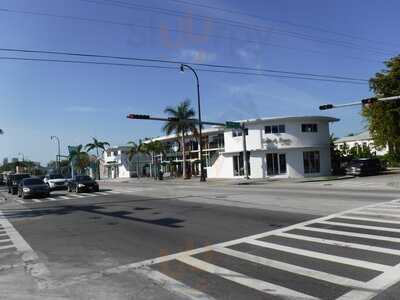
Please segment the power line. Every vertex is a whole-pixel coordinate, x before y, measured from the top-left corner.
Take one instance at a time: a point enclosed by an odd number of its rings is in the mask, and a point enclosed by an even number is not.
[[[326,55],[338,55],[337,52],[333,54],[327,52],[309,49],[290,47],[263,41],[259,41],[246,39],[242,39],[233,37],[228,37],[223,35],[213,34],[207,34],[190,31],[164,27],[139,24],[100,19],[66,15],[62,15],[50,13],[42,12],[36,12],[24,10],[17,10],[5,8],[0,8],[0,12],[20,14],[47,17],[66,19],[77,21],[82,21],[95,23],[99,24],[99,23],[111,25],[115,25],[129,27],[133,27],[158,31],[164,30],[170,32],[177,33],[181,33],[190,35],[195,36],[234,41],[242,43],[249,43],[263,45],[285,49],[296,51],[302,51]],[[346,58],[358,60],[370,61],[375,62],[381,62],[379,61],[360,57],[345,55],[339,55],[340,56]]]
[[[242,67],[230,65],[204,64],[206,63],[194,63],[181,61],[158,59],[144,58],[134,57],[116,56],[95,54],[83,53],[56,51],[37,50],[27,49],[5,48],[0,48],[0,51],[7,52],[27,53],[36,54],[41,54],[60,55],[80,57],[98,58],[102,58],[123,60],[138,61],[156,63],[161,63],[174,64],[179,65],[183,63],[201,67],[216,68],[239,70],[250,71],[262,72],[277,73],[301,76],[319,77],[323,78],[332,79],[348,80],[355,81],[367,82],[369,80],[350,77],[339,76],[333,75],[326,75],[309,73],[295,72],[262,68]]]
[[[130,67],[145,68],[160,69],[179,70],[179,68],[170,66],[152,65],[136,64],[120,63],[116,63],[100,61],[84,61],[76,60],[54,59],[40,58],[18,57],[12,57],[0,56],[0,60],[28,61],[39,62],[65,63],[78,64],[103,65],[111,66]],[[232,71],[216,70],[200,68],[196,70],[203,72],[220,73],[227,74],[244,75],[257,76],[278,78],[306,80],[317,81],[330,82],[352,84],[361,85],[365,85],[366,83],[361,82],[341,80],[329,79],[306,77],[299,76],[277,75],[248,72]]]
[[[211,17],[197,14],[190,14],[191,18],[212,23],[221,24],[254,31],[266,33],[284,34],[291,37],[315,42],[360,50],[389,55],[393,54],[385,49],[374,48],[372,47],[367,47],[346,41],[340,41],[332,39],[322,39],[316,38],[310,35],[297,32],[278,29],[271,27],[269,27],[267,31],[265,26],[260,26],[243,22],[235,21],[227,19],[215,17]],[[78,1],[96,4],[119,7],[137,10],[137,9],[176,17],[187,18],[189,15],[181,11],[151,6],[138,4],[116,0],[78,0]]]
[[[166,1],[178,3],[189,6],[200,7],[208,9],[215,11],[216,10],[236,15],[240,15],[257,19],[265,21],[286,24],[291,26],[300,27],[311,30],[318,31],[348,38],[361,40],[373,43],[385,44],[398,47],[399,46],[391,43],[379,41],[374,40],[346,33],[340,32],[335,31],[319,27],[301,24],[285,20],[267,17],[255,14],[242,11],[225,8],[203,4],[193,2],[184,0],[166,0]]]

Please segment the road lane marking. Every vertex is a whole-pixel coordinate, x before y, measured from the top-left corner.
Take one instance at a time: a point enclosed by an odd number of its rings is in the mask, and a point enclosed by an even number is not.
[[[59,196],[58,198],[65,200],[68,200],[72,198],[65,196],[64,196]]]
[[[107,195],[111,195],[109,193],[103,192],[97,192],[94,194]]]
[[[376,277],[368,282],[368,288],[363,290],[356,289],[351,291],[344,295],[335,300],[368,300],[373,298],[378,295],[384,290],[388,288],[398,281],[399,279],[400,268],[400,264],[399,264],[388,271]]]
[[[353,259],[341,256],[339,256],[317,252],[315,251],[305,250],[297,248],[285,246],[279,244],[271,243],[266,242],[257,240],[250,240],[246,242],[253,245],[277,250],[290,253],[301,255],[309,257],[316,258],[338,263],[347,264],[353,266],[375,270],[383,272],[389,270],[391,267],[384,265],[370,262],[361,260]]]
[[[2,211],[0,211],[0,225],[4,228],[13,244],[11,246],[15,248],[19,252],[22,254],[22,259],[24,263],[24,267],[27,272],[32,276],[38,285],[39,289],[43,289],[48,287],[50,281],[49,276],[50,272],[44,264],[39,261],[39,257],[25,240],[7,219]]]
[[[25,204],[26,202],[20,199],[16,199],[17,202],[21,204]]]
[[[59,201],[55,198],[51,197],[47,197],[46,199],[52,201]]]
[[[70,197],[75,198],[84,198],[84,196],[77,194],[69,194]]]
[[[1,246],[0,245],[0,250],[4,250],[12,248],[16,248],[15,247],[12,243],[11,245]]]
[[[95,194],[85,193],[80,194],[87,197],[95,197],[96,195]]]
[[[374,235],[362,233],[356,233],[345,231],[329,229],[318,228],[306,226],[302,227],[300,227],[297,229],[326,233],[338,234],[339,235],[353,237],[368,238],[368,239],[384,241],[400,243],[400,238],[395,238],[391,237]]]
[[[384,219],[366,217],[362,217],[352,216],[345,214],[341,215],[340,218],[343,218],[353,220],[368,221],[372,222],[376,222],[392,224],[400,224],[400,221],[395,221]],[[338,217],[339,216],[335,216],[331,218]]]
[[[396,220],[399,220],[400,222],[400,215],[398,214],[385,213],[374,211],[376,212],[370,211],[369,212],[366,208],[365,210],[360,210],[359,213],[365,215],[369,215],[376,216],[381,217],[379,216],[386,217],[393,217],[395,221]]]
[[[41,203],[42,201],[43,200],[36,199],[32,199],[33,202],[37,203]]]
[[[257,290],[264,293],[280,297],[283,297],[291,299],[310,299],[315,300],[318,298],[299,292],[277,285],[264,281],[246,276],[246,275],[215,265],[209,263],[190,256],[183,256],[177,259],[179,261],[196,268],[221,277],[244,286]]]
[[[279,269],[299,275],[321,280],[335,284],[345,286],[352,287],[365,288],[365,282],[360,281],[344,277],[339,276],[324,272],[298,266],[258,256],[244,252],[238,251],[232,249],[226,248],[220,247],[222,248],[216,248],[214,251],[258,264],[273,268]]]
[[[355,224],[351,223],[338,222],[330,221],[320,221],[319,224],[333,225],[350,227],[355,228],[365,229],[378,230],[390,232],[395,232],[400,233],[400,229],[384,227],[368,225]]]
[[[306,241],[314,242],[322,244],[338,246],[357,249],[371,251],[375,252],[395,255],[400,256],[400,250],[391,249],[380,247],[370,246],[362,244],[353,243],[345,242],[333,239],[325,239],[307,236],[302,234],[281,233],[276,235],[277,236]]]
[[[143,267],[135,270],[135,272],[145,276],[159,283],[162,287],[171,292],[175,294],[179,294],[184,296],[192,300],[216,300],[212,297],[197,290],[191,288],[181,282],[174,279],[170,277],[165,275],[162,273],[147,267]]]

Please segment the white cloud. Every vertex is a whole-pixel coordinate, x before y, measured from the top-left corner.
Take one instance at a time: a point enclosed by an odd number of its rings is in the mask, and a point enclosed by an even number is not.
[[[188,60],[192,62],[201,63],[210,63],[216,60],[217,56],[215,53],[209,52],[204,50],[192,49],[182,49],[180,52],[180,59],[184,60]]]
[[[79,112],[83,113],[94,112],[102,111],[104,109],[100,108],[91,106],[82,106],[76,105],[78,106],[72,106],[65,108],[66,111],[71,112]]]

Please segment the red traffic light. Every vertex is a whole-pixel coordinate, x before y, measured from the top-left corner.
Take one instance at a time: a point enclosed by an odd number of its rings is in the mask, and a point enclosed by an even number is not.
[[[148,115],[131,114],[130,114],[127,117],[127,118],[132,119],[150,119],[150,116]]]

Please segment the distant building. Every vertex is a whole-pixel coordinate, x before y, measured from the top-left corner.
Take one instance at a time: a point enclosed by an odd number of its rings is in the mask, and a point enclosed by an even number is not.
[[[111,147],[104,151],[101,159],[100,160],[100,170],[101,178],[127,178],[135,176],[147,176],[149,172],[150,158],[148,155],[143,154],[139,153],[134,155],[130,161],[129,158],[129,146],[120,146],[118,147]]]
[[[8,162],[8,158],[4,158],[3,161],[3,166],[7,165],[9,161]]]
[[[355,135],[349,136],[341,138],[335,141],[335,148],[339,150],[343,150],[346,146],[349,150],[350,149],[354,147],[363,147],[368,146],[370,149],[372,153],[374,153],[379,156],[384,155],[388,153],[388,146],[387,146],[383,148],[379,148],[375,147],[374,142],[368,130]]]
[[[19,159],[14,157],[14,158],[11,159],[11,162],[14,163],[18,162],[19,160]]]

